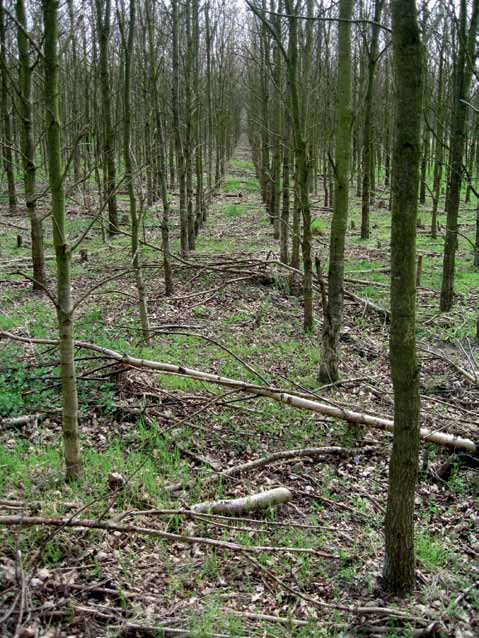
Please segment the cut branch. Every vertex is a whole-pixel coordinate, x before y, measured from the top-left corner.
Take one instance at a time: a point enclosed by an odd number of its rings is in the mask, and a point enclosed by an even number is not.
[[[169,374],[173,374],[236,389],[255,396],[263,396],[298,409],[302,409],[345,421],[355,425],[361,425],[390,432],[394,431],[393,420],[358,412],[345,408],[307,399],[291,391],[286,392],[278,388],[259,386],[246,382],[190,368],[139,358],[124,354],[90,343],[82,341],[75,341],[76,347],[94,351],[99,353],[108,358],[126,363],[133,367],[149,369]],[[475,442],[469,439],[438,431],[434,431],[428,428],[420,428],[421,439],[447,448],[462,449],[472,453],[477,453],[477,446]],[[58,345],[58,341],[51,339],[33,339],[26,337],[21,337],[5,331],[0,331],[0,338],[6,338],[29,344]]]
[[[192,511],[199,513],[226,514],[227,515],[239,515],[260,509],[264,509],[274,505],[286,503],[292,499],[292,494],[286,487],[279,487],[273,489],[242,497],[236,499],[202,502],[192,506]]]

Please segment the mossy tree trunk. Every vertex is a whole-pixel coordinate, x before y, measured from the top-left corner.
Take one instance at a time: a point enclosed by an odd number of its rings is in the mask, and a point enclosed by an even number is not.
[[[290,94],[291,116],[291,126],[294,145],[295,165],[295,186],[297,198],[297,205],[301,214],[303,223],[302,245],[303,261],[303,324],[305,332],[310,332],[313,328],[313,303],[312,284],[313,280],[312,261],[312,248],[311,215],[309,193],[309,162],[304,126],[304,109],[301,103],[301,95],[299,83],[298,38],[298,19],[295,13],[296,10],[291,0],[285,0],[285,6],[288,17],[288,31],[289,37],[287,61],[287,70],[288,86]]]
[[[7,180],[9,208],[9,212],[12,214],[16,213],[17,207],[17,200],[15,176],[12,147],[13,147],[12,125],[9,110],[9,100],[6,43],[5,20],[5,16],[3,8],[4,0],[0,0],[0,72],[1,76],[0,97],[0,106],[3,116],[3,120],[0,125],[3,125],[2,146],[3,165]]]
[[[73,311],[71,271],[71,251],[67,235],[65,215],[64,170],[61,155],[61,128],[58,99],[59,91],[59,68],[57,47],[58,39],[58,0],[42,0],[44,24],[44,40],[45,98],[47,129],[46,135],[49,182],[52,203],[53,233],[56,260],[57,280],[57,316],[58,320],[63,412],[62,423],[66,472],[66,481],[79,479],[81,471],[80,448],[78,420],[78,402],[74,353],[73,326]]]
[[[19,62],[19,105],[21,148],[24,181],[25,201],[30,222],[33,272],[33,290],[42,291],[46,283],[43,224],[36,207],[36,177],[35,146],[33,128],[32,76],[33,70],[30,59],[30,46],[27,34],[27,24],[24,0],[16,0],[17,39]]]
[[[415,492],[418,472],[419,434],[419,369],[416,354],[416,271],[416,228],[420,151],[420,136],[422,84],[422,50],[414,0],[392,0],[393,55],[396,97],[396,115],[392,175],[393,201],[392,206],[391,255],[391,319],[390,348],[391,370],[394,393],[394,436],[389,468],[388,497],[385,521],[385,554],[383,572],[383,585],[385,590],[395,593],[409,593],[415,586],[414,518]]]
[[[154,119],[156,126],[156,133],[158,137],[158,149],[159,189],[163,210],[161,224],[161,229],[165,291],[165,296],[171,296],[174,292],[169,233],[169,226],[170,206],[167,181],[167,153],[163,120],[160,108],[158,89],[158,78],[157,74],[158,62],[155,52],[154,26],[155,8],[152,0],[147,0],[145,4],[145,15],[149,47],[150,81],[150,89],[153,100]]]
[[[178,179],[180,216],[180,233],[181,253],[184,258],[189,255],[189,242],[187,200],[186,171],[184,149],[184,143],[181,126],[182,126],[180,107],[180,45],[179,40],[180,34],[179,21],[180,23],[178,0],[172,0],[172,101],[173,123],[175,142],[176,164]]]
[[[109,50],[111,24],[111,0],[96,0],[96,16],[99,50],[99,72],[101,96],[101,103],[103,138],[103,150],[105,182],[104,189],[106,199],[108,203],[108,235],[112,238],[118,231],[118,216],[116,191],[115,133],[112,120],[111,87],[108,56]]]
[[[361,239],[368,239],[370,231],[369,215],[370,211],[371,187],[371,178],[374,160],[373,153],[373,127],[374,109],[373,105],[375,73],[378,59],[379,41],[379,25],[384,0],[375,0],[374,19],[374,23],[371,28],[372,34],[370,47],[367,53],[368,58],[367,71],[368,69],[366,94],[364,105],[363,153],[362,178],[362,204],[361,227]]]
[[[458,50],[455,67],[454,97],[450,142],[449,177],[446,198],[446,205],[447,221],[443,263],[442,281],[440,299],[440,310],[444,312],[452,308],[454,297],[455,264],[458,240],[459,209],[463,170],[463,159],[466,135],[466,127],[467,101],[471,82],[473,65],[476,57],[476,38],[479,9],[479,0],[474,0],[469,28],[467,30],[467,0],[461,0],[460,7],[458,42]]]

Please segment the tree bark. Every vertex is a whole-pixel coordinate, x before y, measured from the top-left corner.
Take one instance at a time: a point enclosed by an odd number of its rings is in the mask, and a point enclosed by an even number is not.
[[[319,377],[322,382],[328,383],[338,380],[338,351],[339,337],[342,320],[344,289],[344,257],[345,239],[347,230],[351,149],[352,107],[351,70],[351,34],[352,0],[340,0],[340,21],[338,29],[338,57],[336,122],[335,185],[334,207],[332,220],[329,253],[328,292],[327,299],[323,312],[324,317],[323,321],[322,342]]]
[[[103,153],[105,165],[105,172],[106,182],[104,186],[105,196],[108,203],[108,235],[111,237],[118,233],[118,215],[116,193],[115,134],[112,121],[111,90],[108,57],[110,34],[111,8],[111,0],[96,0],[97,25],[99,49],[99,60],[102,120],[103,128]]]
[[[181,128],[180,105],[180,76],[179,57],[180,53],[179,40],[179,13],[178,0],[172,0],[173,22],[172,53],[172,99],[173,125],[175,138],[176,165],[178,178],[179,196],[180,222],[180,237],[181,251],[183,258],[189,255],[189,249],[188,215],[187,208],[186,177],[185,161],[183,139]]]
[[[372,135],[374,111],[373,110],[374,82],[377,62],[378,60],[379,25],[384,0],[375,0],[374,21],[372,28],[372,35],[370,49],[368,52],[368,72],[367,87],[364,106],[365,115],[363,135],[363,158],[362,205],[361,228],[361,239],[368,239],[370,231],[369,226],[369,220],[371,189],[371,177],[373,160]]]
[[[463,168],[463,160],[465,141],[465,130],[467,106],[465,102],[468,98],[472,75],[472,71],[476,55],[476,36],[478,23],[479,5],[479,0],[474,0],[469,30],[467,32],[467,0],[461,0],[460,6],[458,51],[455,68],[455,78],[454,101],[450,147],[450,167],[446,203],[447,221],[440,300],[440,310],[444,312],[451,310],[454,300],[455,263],[458,240],[458,229],[459,209]]]
[[[78,402],[74,356],[72,287],[71,276],[71,252],[65,225],[65,208],[64,177],[61,156],[61,128],[58,99],[59,91],[59,68],[57,48],[58,36],[58,0],[43,0],[44,34],[45,100],[46,106],[48,169],[52,203],[53,229],[57,274],[57,313],[59,333],[60,365],[63,411],[62,424],[67,481],[77,480],[81,473],[80,446],[78,423]]]
[[[36,179],[35,148],[33,132],[32,74],[33,70],[30,63],[29,44],[27,33],[27,25],[24,0],[17,0],[16,7],[16,18],[18,23],[17,38],[19,57],[19,111],[21,123],[21,150],[24,180],[25,202],[30,221],[33,271],[33,289],[41,292],[46,284],[46,278],[43,239],[43,225],[36,209],[36,196],[35,187]]]
[[[9,210],[10,214],[15,214],[17,209],[17,200],[15,176],[12,147],[13,143],[11,120],[9,110],[9,101],[7,77],[7,59],[6,48],[5,15],[3,9],[4,0],[0,0],[0,62],[1,84],[0,89],[1,93],[0,102],[1,108],[3,115],[3,141],[2,146],[3,164],[7,179],[8,191]]]
[[[383,571],[383,585],[385,590],[395,593],[408,593],[415,586],[414,507],[420,437],[419,420],[420,405],[419,394],[419,369],[416,354],[416,287],[415,283],[417,206],[420,152],[420,135],[422,84],[422,50],[414,0],[392,0],[392,11],[394,72],[396,91],[396,138],[394,143],[392,181],[393,197],[391,243],[391,321],[390,344],[391,371],[394,391],[394,436],[389,468],[388,497],[385,521],[385,555]]]
[[[133,45],[135,36],[136,20],[136,1],[132,0],[130,4],[128,34],[126,39],[123,26],[124,62],[124,145],[125,181],[127,187],[130,205],[132,265],[135,275],[138,299],[138,305],[143,339],[146,344],[150,339],[150,332],[146,296],[141,266],[139,233],[140,229],[140,222],[137,207],[133,171],[133,165],[131,151],[131,109],[130,105],[131,91],[131,62],[133,54]]]

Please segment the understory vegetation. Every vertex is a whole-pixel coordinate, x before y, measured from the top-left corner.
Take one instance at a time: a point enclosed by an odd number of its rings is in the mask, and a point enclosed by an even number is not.
[[[405,614],[383,618],[389,636],[411,635],[418,618],[428,625],[436,620],[466,632],[479,607],[475,590],[477,553],[478,477],[474,470],[457,468],[446,481],[433,482],[428,471],[447,457],[430,443],[421,452],[422,475],[416,498],[416,532],[419,587],[411,600],[385,599],[378,584],[383,543],[382,532],[390,438],[375,431],[326,419],[261,399],[250,400],[188,378],[141,371],[100,361],[79,349],[78,362],[81,434],[84,463],[82,482],[63,485],[63,454],[59,434],[58,366],[53,348],[20,346],[3,341],[0,404],[2,418],[36,412],[39,419],[17,430],[3,429],[0,451],[1,504],[11,513],[28,512],[46,517],[74,517],[79,510],[87,519],[118,518],[135,511],[123,521],[178,533],[235,542],[249,548],[269,546],[309,549],[329,553],[332,558],[278,550],[244,554],[115,532],[29,529],[4,537],[2,560],[6,588],[13,586],[15,555],[21,550],[25,572],[32,575],[28,595],[47,612],[59,612],[85,635],[96,635],[107,625],[109,635],[121,634],[124,622],[156,626],[158,616],[169,626],[187,628],[196,636],[226,635],[319,636],[372,634],[376,617],[316,606],[322,603],[393,608]],[[300,389],[324,400],[382,415],[393,414],[384,320],[354,303],[347,303],[341,349],[347,352],[341,385],[321,388],[315,373],[320,359],[317,333],[304,336],[301,323],[301,300],[288,274],[267,264],[275,245],[270,224],[265,219],[258,191],[231,190],[231,183],[253,180],[254,172],[244,140],[227,169],[227,176],[210,209],[210,219],[189,266],[175,264],[176,298],[160,298],[162,272],[155,251],[144,248],[149,266],[147,282],[153,337],[148,348],[140,343],[131,279],[120,278],[90,298],[77,315],[76,338],[145,358],[174,363],[256,383],[260,376],[276,387]],[[478,392],[445,360],[425,351],[436,349],[458,363],[461,346],[472,349],[479,284],[466,239],[460,241],[459,256],[465,275],[458,277],[458,302],[451,314],[439,315],[435,307],[440,283],[440,242],[419,236],[424,254],[417,335],[420,346],[423,422],[433,429],[471,436],[475,429]],[[381,208],[372,212],[373,231],[367,244],[349,230],[346,277],[365,281],[345,284],[360,296],[388,306],[388,265],[389,214]],[[54,332],[55,318],[48,301],[31,292],[21,276],[3,275],[1,328],[42,339]],[[182,510],[197,502],[254,493],[276,485],[288,486],[294,501],[249,520],[193,518],[180,514],[153,514],[154,510]],[[120,268],[128,251],[128,239],[117,238],[110,247],[94,236],[87,241],[89,262],[74,265],[74,277],[80,290]],[[344,447],[346,455],[303,458],[204,485],[213,472],[281,450],[332,445]],[[3,269],[28,257],[28,244],[16,249],[16,231],[6,229],[1,239]],[[154,207],[144,216],[149,242],[155,244]],[[229,284],[231,268],[251,272],[251,279]],[[327,231],[314,239],[320,255],[327,243]],[[184,493],[168,493],[165,488],[178,482],[188,488]],[[70,214],[80,233],[82,217],[73,209]],[[352,200],[352,221],[359,217],[357,203]],[[274,273],[267,281],[259,276],[262,270]],[[426,222],[428,202],[419,213]],[[460,593],[469,590],[466,607]],[[255,374],[231,355],[253,367]],[[116,473],[126,482],[115,485]],[[462,214],[473,217],[467,206]]]
[[[0,636],[16,638],[329,638],[474,638],[479,633],[479,318],[479,117],[477,55],[479,0],[415,4],[415,0],[339,0],[338,4],[317,0],[0,0]]]

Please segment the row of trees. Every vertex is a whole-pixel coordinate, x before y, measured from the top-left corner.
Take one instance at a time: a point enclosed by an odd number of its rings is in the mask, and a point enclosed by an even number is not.
[[[304,273],[304,328],[309,332],[313,325],[311,286],[313,263],[311,256],[311,216],[312,196],[324,191],[323,209],[347,208],[343,201],[336,202],[336,189],[341,168],[334,156],[339,146],[345,149],[342,137],[348,129],[348,145],[345,177],[361,198],[361,239],[370,237],[370,208],[373,203],[390,208],[391,160],[394,141],[394,87],[391,7],[381,0],[355,4],[347,21],[351,21],[352,64],[345,73],[352,75],[352,95],[344,100],[344,83],[351,83],[346,75],[335,82],[341,51],[336,23],[338,17],[337,8],[307,0],[302,2],[251,0],[249,4],[254,17],[249,24],[251,46],[248,73],[248,129],[264,202],[278,240],[281,261],[299,269],[301,247]],[[445,238],[440,310],[451,310],[454,300],[454,285],[461,191],[466,204],[471,201],[471,193],[477,197],[479,168],[479,119],[477,105],[478,76],[474,69],[478,26],[478,4],[475,0],[469,4],[460,2],[457,16],[451,4],[439,2],[431,8],[424,2],[419,11],[419,25],[421,32],[421,58],[425,69],[421,113],[421,156],[419,202],[425,205],[427,196],[432,208],[430,234],[434,239],[439,235],[438,212],[442,212],[442,201],[447,216],[441,230]],[[322,379],[337,380],[337,360],[333,326],[340,322],[337,303],[338,275],[342,268],[344,227],[338,230],[336,215],[329,264],[330,303],[326,315]],[[294,205],[290,211],[289,189],[295,192]],[[345,109],[339,122],[337,105]],[[476,240],[475,259],[479,260],[479,245]],[[299,46],[290,48],[291,41],[296,41]]]
[[[206,216],[206,201],[222,175],[226,161],[239,134],[238,89],[239,66],[233,54],[235,17],[231,9],[210,3],[188,2],[158,3],[151,0],[135,3],[135,16],[131,16],[125,3],[95,0],[78,2],[69,0],[59,8],[61,25],[59,59],[60,69],[59,106],[62,119],[62,138],[70,192],[90,187],[93,179],[101,196],[100,207],[107,212],[97,220],[106,236],[110,238],[121,231],[117,199],[119,191],[127,189],[123,142],[130,134],[132,166],[139,200],[148,205],[165,197],[165,189],[179,190],[182,250],[184,256],[195,246],[195,239]],[[33,276],[37,290],[45,283],[42,241],[42,220],[35,209],[43,188],[38,182],[47,170],[47,155],[43,101],[43,78],[42,27],[38,5],[20,0],[2,0],[0,28],[0,66],[2,85],[2,152],[11,212],[17,209],[16,172],[23,165],[25,195],[32,226],[32,249],[35,254]],[[130,110],[124,88],[128,64],[133,65]],[[136,33],[128,53],[128,23],[132,17],[136,23]]]
[[[432,199],[431,236],[437,237],[439,201],[446,181],[445,211],[447,215],[440,306],[443,311],[452,309],[461,184],[466,179],[465,201],[475,192],[473,175],[478,173],[477,109],[468,102],[477,98],[471,89],[475,63],[479,3],[474,0],[469,11],[465,0],[461,0],[458,17],[450,5],[439,3],[430,12],[425,2],[418,17],[414,0],[392,0],[390,7],[381,0],[353,5],[352,0],[341,0],[338,9],[301,0],[246,0],[253,16],[250,22],[251,64],[248,74],[248,130],[264,203],[279,243],[280,260],[298,270],[302,254],[303,278],[304,330],[313,330],[313,266],[311,220],[311,193],[318,194],[320,181],[324,186],[324,208],[332,210],[327,291],[322,281],[323,318],[320,381],[329,382],[338,380],[338,343],[342,320],[345,245],[350,184],[356,180],[357,195],[361,196],[361,239],[370,238],[370,207],[386,186],[391,188],[388,206],[392,212],[391,265],[391,319],[390,346],[395,415],[394,440],[390,463],[388,504],[385,524],[386,550],[383,574],[384,587],[391,591],[410,591],[414,585],[414,499],[418,468],[419,436],[419,370],[416,355],[416,231],[418,202],[425,203],[427,191]],[[292,212],[289,191],[295,192]]]
[[[19,207],[16,174],[20,167],[23,174],[23,193],[31,229],[32,273],[27,275],[36,291],[47,295],[55,306],[58,320],[63,406],[63,430],[67,481],[79,478],[81,470],[78,421],[78,402],[74,355],[74,312],[90,293],[75,300],[72,293],[71,260],[88,234],[97,229],[106,241],[121,233],[131,236],[131,267],[126,271],[134,275],[143,339],[148,343],[150,332],[141,257],[142,235],[147,207],[162,201],[160,221],[166,296],[173,293],[170,240],[170,209],[172,192],[178,199],[181,256],[187,257],[207,216],[207,203],[219,181],[239,135],[238,88],[239,67],[234,56],[234,15],[227,7],[175,0],[169,5],[148,0],[127,3],[95,0],[90,2],[47,0],[26,7],[24,0],[2,0],[0,7],[0,44],[3,164],[7,182],[10,212],[15,213]],[[65,191],[90,214],[90,220],[79,238],[70,238],[65,210]],[[56,259],[56,294],[50,290],[45,270],[44,225],[50,220]],[[118,195],[124,191],[129,197],[129,218],[126,227],[119,215]],[[39,205],[49,190],[51,206],[47,213],[41,212]]]
[[[323,328],[320,378],[331,382],[338,378],[338,343],[342,320],[344,256],[351,181],[355,179],[362,200],[361,237],[369,237],[369,210],[383,185],[392,186],[391,315],[391,359],[395,401],[395,429],[386,524],[385,588],[394,592],[409,591],[414,585],[414,500],[419,442],[418,370],[415,347],[415,245],[417,204],[429,191],[434,205],[432,233],[438,232],[437,216],[443,177],[447,177],[446,200],[447,219],[441,308],[446,311],[452,303],[461,183],[466,177],[469,196],[475,191],[471,175],[478,171],[479,145],[470,132],[477,129],[475,107],[471,106],[479,0],[474,0],[471,11],[463,0],[456,21],[447,22],[451,7],[438,5],[432,14],[423,9],[418,19],[414,0],[391,0],[390,12],[382,0],[368,7],[341,0],[338,8],[315,4],[312,0],[245,0],[250,11],[243,68],[238,61],[238,24],[231,7],[190,0],[161,3],[148,0],[43,1],[26,11],[24,0],[0,0],[3,154],[11,212],[18,208],[15,171],[21,159],[25,200],[32,232],[33,287],[53,300],[58,318],[63,405],[63,427],[67,480],[78,479],[81,471],[73,334],[75,309],[88,295],[72,298],[71,259],[89,232],[97,229],[107,241],[122,232],[131,238],[130,273],[134,275],[143,340],[148,343],[150,332],[142,266],[142,227],[147,207],[160,200],[165,294],[173,293],[170,194],[176,195],[181,259],[187,258],[207,217],[207,201],[220,179],[240,132],[241,72],[245,81],[249,136],[264,203],[279,243],[281,260],[297,270],[303,262],[304,330],[313,329],[313,255],[311,229],[312,193],[318,191],[320,179],[332,218],[327,284],[323,282]],[[65,211],[65,190],[89,211],[90,221],[79,237],[70,239]],[[43,224],[50,215],[56,262],[56,294],[50,292],[44,266]],[[123,228],[116,197],[121,190],[128,194],[130,224]],[[48,175],[51,210],[41,213],[37,204],[45,192],[41,169]]]

